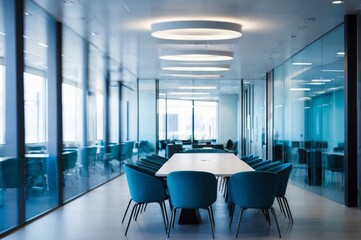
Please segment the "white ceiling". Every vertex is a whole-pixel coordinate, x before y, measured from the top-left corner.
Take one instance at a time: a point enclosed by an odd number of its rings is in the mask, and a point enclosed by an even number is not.
[[[343,22],[344,14],[355,14],[357,10],[361,8],[361,0],[347,0],[341,5],[332,5],[329,0],[71,0],[74,4],[68,7],[63,0],[33,0],[39,5],[80,35],[88,39],[99,48],[110,54],[111,58],[119,62],[122,73],[119,80],[127,82],[133,81],[137,78],[142,79],[178,80],[161,75],[160,68],[165,62],[158,59],[158,53],[163,50],[190,49],[204,49],[232,51],[235,59],[226,63],[231,65],[231,71],[221,73],[223,82],[242,79],[251,80],[264,79],[265,73],[280,64],[312,42]],[[189,42],[162,40],[155,39],[150,34],[150,28],[152,23],[171,20],[215,20],[236,22],[242,25],[243,36],[235,40],[199,42]],[[90,32],[94,32],[98,35],[93,37]]]

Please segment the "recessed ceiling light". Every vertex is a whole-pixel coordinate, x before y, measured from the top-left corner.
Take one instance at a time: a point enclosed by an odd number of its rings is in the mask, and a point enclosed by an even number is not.
[[[338,57],[344,57],[345,53],[346,52],[337,52],[336,55]]]
[[[218,71],[226,71],[230,70],[229,66],[223,65],[225,66],[221,66],[222,65],[218,66],[169,66],[161,68],[164,70],[175,71],[190,71],[194,72],[203,71],[211,71],[209,72]]]
[[[166,76],[182,78],[204,78],[208,79],[221,78],[223,77],[223,75],[217,74],[182,74],[178,73],[180,74],[161,74],[161,76]]]
[[[32,16],[32,14],[28,12],[24,12],[25,15],[28,16]]]
[[[309,97],[302,97],[294,99],[296,101],[306,101],[313,100]]]
[[[47,48],[49,46],[47,44],[40,42],[38,42],[38,45],[43,46],[41,47]]]
[[[308,22],[313,22],[317,19],[314,17],[306,17],[304,20]]]
[[[209,92],[168,92],[168,95],[208,95],[211,93]]]
[[[97,32],[90,32],[89,34],[92,36],[99,36],[99,33]]]
[[[232,60],[233,58],[233,54],[232,52],[224,51],[217,51],[199,50],[196,50],[192,51],[162,51],[160,54],[159,58],[163,60],[187,61],[223,61]]]
[[[345,2],[342,0],[335,0],[331,1],[331,3],[337,5],[338,4],[342,4]]]
[[[176,21],[155,23],[151,25],[152,36],[156,38],[171,40],[220,40],[233,39],[238,38],[242,36],[241,30],[242,26],[236,23],[215,21],[206,21],[197,20],[193,21]]]
[[[0,32],[0,35],[5,36],[6,34],[4,32]]]
[[[69,1],[65,0],[63,1],[66,6],[71,6],[75,4],[73,1]]]
[[[320,71],[325,72],[344,72],[344,70],[339,70],[327,69],[323,69]]]
[[[178,89],[191,90],[213,90],[218,88],[215,86],[179,86]]]
[[[309,91],[312,89],[308,88],[290,88],[290,91]]]
[[[314,79],[310,80],[313,82],[331,82],[331,79]]]
[[[307,83],[303,83],[303,85],[323,85],[326,83],[324,82],[311,82]]]
[[[296,66],[310,66],[313,64],[309,62],[293,62],[292,64]]]

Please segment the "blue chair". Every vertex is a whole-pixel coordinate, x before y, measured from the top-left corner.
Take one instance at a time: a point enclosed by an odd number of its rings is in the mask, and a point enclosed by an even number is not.
[[[253,168],[257,171],[267,171],[267,170],[275,167],[281,165],[281,162],[280,161],[276,161],[274,162],[260,166],[256,168]]]
[[[4,199],[5,197],[5,190],[8,189],[12,188],[16,189],[21,187],[20,180],[20,168],[22,167],[21,163],[17,158],[9,157],[2,157],[0,160],[0,208],[4,205],[5,201]]]
[[[259,156],[257,155],[249,155],[251,156],[246,158],[242,158],[240,159],[247,163],[250,161],[254,160],[259,159]]]
[[[270,160],[261,160],[263,161],[250,165],[250,166],[255,169],[264,165],[269,164],[273,161]]]
[[[160,179],[142,172],[131,164],[125,164],[124,166],[129,189],[131,198],[126,211],[127,213],[131,200],[135,202],[131,212],[125,234],[126,237],[133,215],[136,220],[138,214],[141,208],[144,204],[153,203],[158,203],[160,206],[164,224],[165,230],[167,232],[168,220],[166,209],[165,202],[168,198],[163,184]],[[124,216],[125,218],[126,212]]]
[[[281,235],[276,215],[274,210],[272,206],[276,195],[279,181],[279,177],[276,173],[268,172],[264,172],[250,171],[248,172],[243,172],[237,173],[231,176],[229,182],[230,200],[232,204],[236,205],[241,207],[241,210],[238,223],[236,235],[236,239],[238,236],[239,229],[244,210],[249,208],[262,209],[264,212],[270,224],[269,211],[270,210],[276,222],[279,235],[280,238]],[[231,227],[232,222],[233,218],[233,208],[231,215],[230,223],[229,227]]]
[[[249,154],[247,155],[241,156],[240,159],[244,161],[245,161],[253,157],[253,154]]]
[[[292,170],[292,163],[285,163],[275,167],[267,170],[267,171],[277,173],[280,177],[280,179],[277,192],[276,194],[276,198],[280,207],[281,211],[284,213],[285,217],[287,212],[288,219],[293,223],[294,222],[288,202],[287,198],[285,196],[289,178],[290,174]]]
[[[246,162],[249,166],[252,166],[263,161],[264,160],[257,158],[259,159],[254,159],[250,161]]]
[[[212,237],[214,238],[214,226],[215,224],[213,215],[213,211],[211,205],[216,201],[217,197],[217,183],[216,178],[213,174],[208,172],[194,171],[175,171],[168,174],[167,178],[167,182],[170,199],[173,207],[171,217],[170,223],[168,227],[168,238],[170,234],[171,225],[174,226],[174,223],[177,209],[207,209],[212,233]]]

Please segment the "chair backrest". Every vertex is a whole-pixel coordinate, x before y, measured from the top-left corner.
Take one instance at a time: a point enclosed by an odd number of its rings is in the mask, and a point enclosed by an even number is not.
[[[217,198],[217,182],[216,178],[213,174],[208,172],[194,171],[175,171],[168,174],[167,181],[168,189],[171,201],[174,207],[179,208],[188,208],[193,209],[200,208],[204,208],[209,206],[215,202]]]
[[[182,150],[182,146],[183,148],[182,144],[167,144],[166,147],[166,154],[167,158],[171,158],[175,153],[180,153]]]
[[[226,144],[226,148],[230,149],[234,149],[233,148],[234,145],[232,140],[230,139],[229,139]]]
[[[120,159],[119,150],[119,144],[110,144],[109,147],[109,152],[110,156],[109,159]]]
[[[261,160],[263,161],[250,165],[250,166],[255,169],[264,165],[269,164],[273,161],[270,160]]]
[[[340,155],[330,154],[328,154],[327,157],[327,164],[326,166],[327,170],[338,172],[340,172],[344,171],[344,157]]]
[[[259,163],[263,161],[262,159],[254,159],[250,161],[245,162],[250,166],[252,166]]]
[[[307,162],[307,157],[306,159],[307,155],[306,157],[307,152],[306,149],[302,148],[299,148],[298,151],[298,163],[302,164],[306,164]]]
[[[206,148],[192,148],[194,149],[189,149],[183,152],[188,153],[225,153],[225,151],[221,149],[211,148],[210,149]]]
[[[97,147],[95,146],[88,146],[84,147],[84,155],[87,160],[88,165],[90,166],[94,165],[96,161]]]
[[[16,158],[6,157],[4,157],[0,159],[0,188],[15,188],[20,187],[20,161]]]
[[[129,188],[130,193],[132,200],[138,203],[142,203],[159,202],[166,200],[167,196],[165,191],[164,186],[161,181],[161,180],[155,177],[144,173],[138,170],[134,165],[130,164],[125,164],[124,167]]]
[[[155,176],[156,171],[153,169],[152,169],[140,164],[137,165],[137,164],[126,163],[126,165],[127,165],[133,169],[137,170],[143,173],[153,176]],[[130,165],[132,166],[129,166]]]
[[[279,181],[279,177],[276,173],[268,172],[264,172],[251,171],[247,172],[243,172],[237,173],[231,176],[229,182],[230,200],[237,205],[246,208],[269,208],[272,206],[277,190]]]
[[[279,197],[285,196],[289,178],[290,174],[292,170],[292,163],[285,163],[283,164],[282,164],[273,168],[268,169],[267,171],[277,173],[280,177],[279,184],[276,196]]]
[[[62,153],[63,161],[63,170],[68,170],[74,168],[76,165],[78,153],[77,150],[73,150],[75,151],[67,151]]]
[[[281,164],[281,162],[280,161],[276,161],[274,162],[260,166],[256,168],[253,168],[257,171],[267,171],[267,170],[275,167]]]
[[[251,161],[259,159],[259,156],[257,155],[253,155],[248,158],[244,158],[240,159],[247,163]]]
[[[247,155],[241,156],[240,159],[244,161],[245,161],[253,157],[253,154],[249,154]]]

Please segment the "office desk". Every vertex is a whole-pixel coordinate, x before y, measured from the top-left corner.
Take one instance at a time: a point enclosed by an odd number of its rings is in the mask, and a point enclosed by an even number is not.
[[[246,171],[253,171],[255,170],[232,153],[176,153],[154,174],[159,177],[166,177],[170,172],[177,171],[203,171],[212,173],[216,176],[221,177],[228,177],[236,173]],[[201,222],[199,216],[199,212],[193,209],[182,209],[178,224],[196,224]]]

